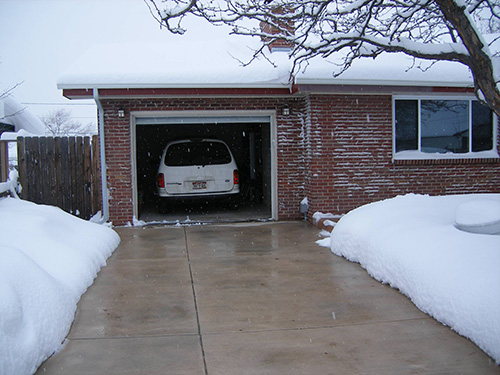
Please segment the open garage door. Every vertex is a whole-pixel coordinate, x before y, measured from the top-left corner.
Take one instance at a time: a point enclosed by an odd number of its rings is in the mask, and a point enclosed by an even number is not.
[[[225,222],[266,220],[273,219],[273,192],[274,186],[272,165],[271,116],[173,117],[144,117],[136,116],[135,121],[135,163],[136,217],[146,222]],[[240,177],[240,194],[238,206],[226,205],[224,199],[169,199],[159,198],[156,193],[156,184],[158,168],[163,151],[168,142],[181,139],[203,139],[218,139],[224,141],[229,147],[236,161]]]

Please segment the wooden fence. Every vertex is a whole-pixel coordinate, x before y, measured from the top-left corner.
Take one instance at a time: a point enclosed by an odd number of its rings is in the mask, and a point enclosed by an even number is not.
[[[56,206],[81,218],[88,219],[101,209],[101,193],[98,136],[90,137],[19,137],[17,143],[19,181],[22,187],[21,197],[32,202]]]
[[[0,140],[0,183],[7,181],[9,174],[8,145],[9,141]]]

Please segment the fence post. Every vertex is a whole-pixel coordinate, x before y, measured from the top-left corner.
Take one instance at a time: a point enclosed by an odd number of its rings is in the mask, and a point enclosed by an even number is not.
[[[4,182],[8,180],[9,170],[8,149],[8,143],[9,142],[0,140],[0,182]]]
[[[55,172],[54,176],[55,180],[55,186],[54,188],[56,204],[58,207],[63,208],[64,206],[64,199],[63,190],[62,175],[63,173],[61,165],[62,165],[62,160],[64,156],[62,154],[61,137],[55,137],[53,141],[54,141],[54,166]]]
[[[91,195],[92,191],[91,172],[92,172],[91,163],[91,152],[90,137],[87,136],[83,138],[83,157],[84,171],[83,169],[84,177],[84,201],[85,199],[84,209],[82,213],[83,217],[90,217],[92,214],[91,209],[92,203],[92,199]]]
[[[40,167],[40,158],[39,139],[36,137],[25,137],[26,165],[26,170],[27,174],[26,185],[23,189],[26,189],[26,194],[24,199],[37,203],[42,203],[42,190],[40,185],[43,185],[42,175]]]
[[[101,184],[100,161],[99,135],[93,135],[91,144],[92,148],[92,185],[92,214],[96,214],[100,210],[102,213],[101,202]]]
[[[26,158],[25,149],[25,137],[17,137],[17,151],[18,165],[19,179],[19,183],[21,186],[21,196],[26,200],[25,191],[27,183]]]
[[[69,169],[69,137],[61,137],[60,140],[61,166],[61,183],[60,181],[62,200],[63,202],[61,208],[67,212],[71,212],[71,181],[70,183],[71,175],[68,171]]]
[[[84,199],[84,190],[83,155],[83,137],[77,135],[76,140],[76,153],[75,162],[74,166],[76,170],[75,172],[76,180],[75,193],[77,205],[76,209],[74,213],[77,216],[81,216],[83,209],[85,200]]]

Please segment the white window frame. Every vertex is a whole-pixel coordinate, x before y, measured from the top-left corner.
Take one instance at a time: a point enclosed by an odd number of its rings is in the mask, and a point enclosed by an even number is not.
[[[421,118],[420,108],[422,100],[449,100],[473,101],[478,99],[472,95],[452,95],[448,96],[438,95],[395,95],[392,99],[392,112],[393,160],[429,160],[452,159],[469,159],[500,158],[497,150],[498,128],[498,118],[493,111],[493,149],[485,151],[462,153],[448,153],[444,154],[438,153],[427,153],[421,151]],[[396,152],[396,100],[414,100],[418,101],[417,125],[418,129],[418,150],[411,150]],[[469,150],[472,150],[472,136],[469,136]],[[472,106],[469,104],[469,118],[472,118]]]

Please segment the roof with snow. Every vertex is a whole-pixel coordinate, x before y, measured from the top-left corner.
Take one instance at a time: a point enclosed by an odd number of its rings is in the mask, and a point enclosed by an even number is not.
[[[225,39],[206,41],[177,41],[165,43],[152,43],[108,45],[96,45],[84,53],[58,80],[58,89],[116,88],[282,88],[291,86],[290,75],[292,64],[286,51],[276,51],[251,62],[254,51],[260,47],[260,40],[232,36]],[[459,63],[449,62],[423,63],[428,70],[418,66],[412,58],[401,53],[397,54],[384,54],[375,59],[364,59],[355,61],[351,68],[336,78],[333,73],[341,68],[334,63],[342,59],[333,57],[329,61],[317,57],[295,75],[294,80],[297,85],[369,85],[473,87],[472,77],[467,67]]]
[[[45,134],[45,127],[42,121],[18,102],[10,95],[8,95],[0,100],[0,123],[6,124],[14,126],[15,132],[25,131],[26,132],[33,135],[41,135]]]

